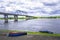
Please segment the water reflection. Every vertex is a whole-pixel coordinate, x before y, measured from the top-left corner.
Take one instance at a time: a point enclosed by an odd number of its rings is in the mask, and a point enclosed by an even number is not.
[[[18,22],[10,21],[8,22],[10,23],[5,23],[4,25],[4,21],[0,20],[0,29],[15,30],[19,30],[30,31],[35,31],[46,30],[51,31],[55,33],[60,33],[59,29],[60,31],[60,19],[33,19],[31,20],[19,20]]]

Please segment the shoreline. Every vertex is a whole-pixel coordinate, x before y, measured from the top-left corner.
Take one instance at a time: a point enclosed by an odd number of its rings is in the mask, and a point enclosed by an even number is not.
[[[21,31],[13,30],[0,30],[0,33],[4,33],[15,32],[27,32],[27,35],[37,35],[48,36],[59,37],[60,37],[60,34],[50,34],[46,33],[36,32],[25,31]]]

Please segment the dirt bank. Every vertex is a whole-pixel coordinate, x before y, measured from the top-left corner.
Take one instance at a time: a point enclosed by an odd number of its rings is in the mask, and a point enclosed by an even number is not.
[[[13,37],[12,37],[0,36],[0,40],[60,40],[60,37],[55,37],[47,36],[35,35],[25,35],[25,36]]]

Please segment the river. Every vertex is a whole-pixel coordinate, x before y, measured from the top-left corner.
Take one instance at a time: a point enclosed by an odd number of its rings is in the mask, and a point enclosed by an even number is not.
[[[60,33],[60,19],[33,19],[29,20],[20,20],[17,22],[12,21],[14,20],[9,20],[9,23],[4,23],[4,20],[0,20],[0,29],[15,30],[19,30],[22,31],[20,30],[27,31],[37,31],[35,32],[41,31],[45,31],[43,30],[48,31],[50,31],[56,33]]]

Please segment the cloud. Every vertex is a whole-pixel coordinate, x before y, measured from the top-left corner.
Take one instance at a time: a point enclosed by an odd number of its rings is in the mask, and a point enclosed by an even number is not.
[[[46,6],[57,6],[57,4],[55,3],[51,3],[53,4],[49,3],[51,4],[45,3],[43,4]]]
[[[60,2],[60,0],[38,0],[44,3],[56,3]]]
[[[28,12],[28,14],[35,15],[41,15],[39,14],[44,15],[47,14],[45,15],[49,14],[47,15],[52,14],[56,14],[60,12],[58,11],[60,8],[60,0],[0,0],[0,11],[6,12],[12,12],[18,10],[20,10]],[[4,10],[5,10],[6,11],[4,11]]]
[[[54,11],[50,12],[53,14],[60,14],[60,10],[56,10]]]

